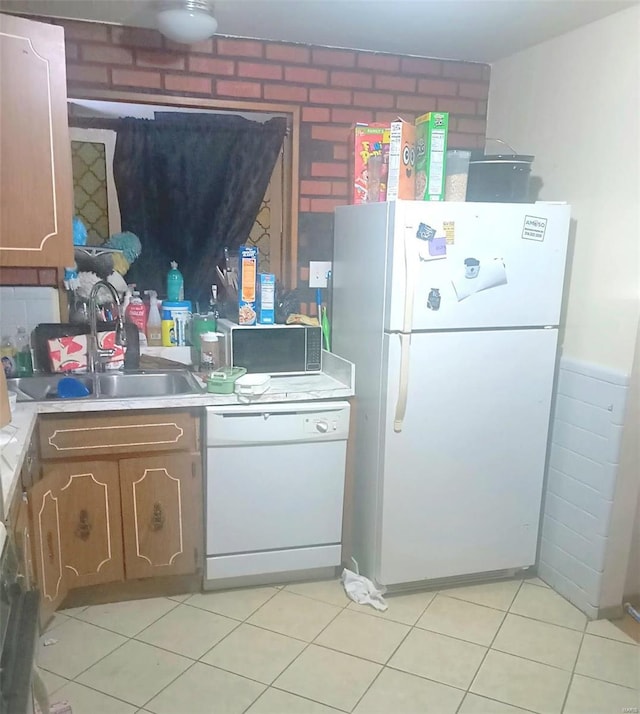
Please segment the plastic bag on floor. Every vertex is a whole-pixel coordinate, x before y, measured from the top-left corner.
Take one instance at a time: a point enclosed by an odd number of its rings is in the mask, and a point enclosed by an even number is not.
[[[370,605],[380,611],[385,611],[389,608],[382,596],[384,592],[378,589],[371,580],[361,575],[355,573],[345,568],[342,573],[341,578],[346,593],[350,599],[359,604]]]

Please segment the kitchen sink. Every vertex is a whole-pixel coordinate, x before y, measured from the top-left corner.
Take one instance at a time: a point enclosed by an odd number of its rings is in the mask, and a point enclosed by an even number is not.
[[[89,389],[90,394],[83,397],[61,397],[58,392],[58,384],[65,375],[39,375],[8,380],[8,389],[17,393],[17,402],[80,399],[116,399],[139,398],[199,394],[203,391],[192,374],[186,370],[174,370],[165,372],[145,371],[71,375]]]

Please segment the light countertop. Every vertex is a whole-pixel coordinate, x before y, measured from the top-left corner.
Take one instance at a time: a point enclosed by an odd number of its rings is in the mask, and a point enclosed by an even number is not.
[[[239,400],[236,394],[226,395],[207,393],[192,395],[122,399],[73,399],[67,400],[18,403],[13,411],[12,422],[0,431],[0,520],[5,521],[8,508],[14,496],[21,467],[39,414],[54,413],[100,412],[139,409],[196,408],[220,405],[255,403],[260,404],[331,399],[343,399],[354,395],[355,379],[353,364],[333,354],[325,352],[323,356],[323,373],[315,375],[272,377],[269,389],[262,396]]]

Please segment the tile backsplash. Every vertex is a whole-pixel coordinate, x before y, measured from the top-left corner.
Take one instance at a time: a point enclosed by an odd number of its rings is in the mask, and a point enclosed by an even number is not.
[[[60,318],[58,292],[55,288],[45,287],[16,287],[0,286],[0,335],[10,335],[14,337],[18,326],[24,326],[30,334],[37,324],[59,322]]]

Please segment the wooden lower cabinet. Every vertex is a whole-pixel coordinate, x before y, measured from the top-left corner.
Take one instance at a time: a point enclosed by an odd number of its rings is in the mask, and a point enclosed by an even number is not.
[[[134,581],[164,576],[194,576],[201,570],[203,534],[201,455],[199,451],[199,418],[191,412],[175,411],[150,413],[103,414],[80,418],[76,415],[47,415],[41,418],[36,439],[39,447],[32,462],[34,472],[24,479],[28,497],[35,579],[42,594],[41,620],[45,621],[62,602],[70,590],[108,584],[115,591],[132,586]],[[113,434],[120,434],[115,444]]]
[[[162,575],[174,575],[194,573],[198,570],[200,544],[202,537],[200,511],[202,507],[200,455],[189,453],[175,453],[120,460],[120,482],[122,505],[122,520],[124,539],[125,569],[127,578],[141,578]]]

